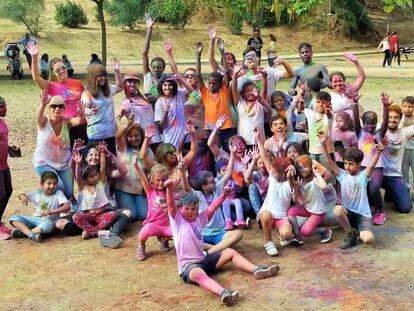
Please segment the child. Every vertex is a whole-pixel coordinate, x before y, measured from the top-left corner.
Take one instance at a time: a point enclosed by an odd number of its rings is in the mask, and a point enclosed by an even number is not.
[[[268,192],[259,213],[265,241],[264,247],[268,256],[276,256],[278,251],[273,241],[272,242],[271,231],[272,227],[276,227],[281,238],[281,240],[286,241],[290,240],[292,236],[292,228],[288,219],[287,212],[291,202],[294,191],[293,172],[287,167],[291,166],[291,162],[288,158],[280,157],[271,162],[265,150],[258,130],[255,128],[255,134],[261,156],[268,172],[270,173],[269,178],[269,185]]]
[[[332,230],[326,227],[327,228],[318,227],[323,220],[326,214],[325,200],[323,192],[328,186],[326,182],[319,173],[317,169],[312,164],[312,159],[307,155],[300,155],[296,161],[296,167],[301,178],[298,184],[300,192],[300,204],[289,208],[288,212],[289,220],[292,225],[296,241],[302,242],[302,237],[309,236],[315,234],[320,234],[321,238],[321,243],[326,243],[331,240]],[[299,232],[298,222],[296,216],[308,217]]]
[[[75,179],[78,185],[80,196],[79,209],[73,216],[74,223],[83,230],[82,235],[82,239],[88,239],[94,237],[104,235],[104,229],[110,226],[117,218],[117,211],[108,211],[111,207],[110,203],[105,190],[105,185],[107,181],[106,176],[106,166],[105,147],[103,142],[101,142],[98,147],[100,159],[100,164],[99,171],[97,165],[88,165],[81,170],[81,164],[82,158],[78,151],[75,151],[73,155],[73,159],[76,163]]]
[[[216,169],[217,173],[216,182],[220,181],[225,176],[229,176],[228,180],[225,184],[225,186],[230,188],[230,192],[224,201],[222,207],[224,215],[225,221],[225,230],[233,230],[234,226],[238,227],[242,229],[248,229],[250,224],[250,219],[248,218],[244,220],[242,203],[240,199],[236,197],[235,186],[234,180],[230,177],[233,170],[234,156],[234,152],[231,152],[231,156],[229,161],[226,159],[220,159],[216,164]],[[236,220],[233,224],[231,217],[231,205],[233,205],[235,209],[236,213]],[[235,146],[230,146],[231,150],[235,150]]]
[[[364,154],[361,166],[366,167],[372,163],[373,153],[372,153],[377,143],[382,141],[386,133],[388,125],[388,118],[389,113],[388,109],[389,105],[389,98],[386,93],[382,93],[381,98],[383,106],[383,120],[380,128],[377,129],[378,118],[376,113],[372,111],[367,111],[362,115],[363,128],[361,128],[359,116],[359,106],[356,100],[352,107],[353,111],[355,132],[358,139],[358,147]],[[368,197],[370,205],[373,211],[373,215],[372,220],[375,225],[382,225],[385,221],[385,214],[383,210],[383,203],[380,189],[383,179],[383,156],[381,156],[370,174],[371,178],[368,184]]]
[[[339,168],[332,159],[328,156],[328,152],[326,148],[326,134],[322,132],[317,135],[323,147],[324,154],[328,161],[329,166],[339,181],[341,188],[342,205],[337,205],[334,209],[334,213],[338,221],[347,234],[339,248],[346,249],[355,246],[358,241],[358,232],[359,238],[364,244],[370,244],[374,242],[374,235],[372,231],[371,212],[368,201],[367,190],[367,186],[372,172],[384,148],[383,144],[377,144],[375,148],[375,153],[366,169],[361,170],[361,163],[364,155],[361,150],[351,147],[346,150],[344,156],[344,169]]]
[[[357,147],[358,143],[357,138],[355,132],[351,129],[353,129],[353,123],[352,119],[348,113],[344,112],[341,112],[337,114],[336,113],[335,118],[336,126],[332,130],[332,139],[334,146],[335,150],[334,154],[336,163],[340,168],[344,169],[343,158],[344,148]]]
[[[41,174],[40,183],[41,189],[39,189],[21,194],[17,197],[22,201],[23,205],[27,205],[29,201],[35,205],[35,212],[32,216],[28,216],[16,214],[11,215],[10,219],[10,223],[15,229],[11,233],[12,238],[20,238],[27,236],[31,241],[42,242],[42,234],[51,234],[55,228],[55,221],[59,219],[59,214],[70,210],[70,206],[69,202],[61,190],[57,189],[58,178],[56,173],[51,171],[47,171]]]
[[[220,252],[205,255],[203,252],[204,245],[201,232],[206,223],[211,219],[215,212],[223,202],[230,191],[226,187],[220,197],[213,201],[207,209],[199,214],[198,208],[199,202],[197,196],[193,193],[187,193],[181,198],[177,209],[174,197],[173,181],[169,180],[164,183],[167,188],[167,203],[170,222],[174,237],[175,246],[177,255],[178,269],[181,278],[187,283],[195,283],[207,290],[217,295],[220,295],[221,299],[226,306],[233,305],[238,298],[238,292],[224,288],[214,280],[208,276],[224,266],[226,263],[231,261],[235,267],[253,274],[256,279],[261,279],[276,276],[280,267],[275,265],[270,267],[258,266],[250,262],[233,249],[227,248]]]
[[[171,229],[168,218],[166,195],[164,183],[168,178],[168,172],[167,168],[159,164],[155,164],[151,169],[148,181],[146,176],[138,164],[138,154],[133,154],[133,163],[136,173],[141,180],[142,185],[147,197],[148,207],[147,217],[143,223],[143,226],[138,235],[138,246],[136,252],[136,258],[140,261],[146,260],[145,247],[145,243],[150,236],[157,236],[161,242],[160,249],[163,251],[167,251],[170,249],[168,239],[172,237]]]
[[[12,183],[10,171],[7,161],[8,160],[8,156],[13,157],[21,157],[21,153],[20,148],[13,146],[9,146],[8,136],[9,132],[7,125],[4,119],[7,113],[7,109],[6,102],[4,98],[0,96],[0,186],[1,184],[0,191],[0,240],[6,239],[10,238],[10,229],[4,225],[1,221],[4,212],[7,206],[8,202],[13,190],[12,187]]]
[[[281,91],[274,91],[271,95],[270,97],[270,101],[272,109],[272,116],[277,115],[279,115],[287,118],[288,116],[288,110],[291,98],[286,94]]]
[[[402,172],[406,183],[409,188],[410,183],[409,178],[409,170],[411,169],[412,174],[414,179],[414,140],[412,137],[406,144],[403,158],[402,167]],[[403,99],[402,105],[403,117],[401,122],[402,126],[406,127],[414,124],[414,96],[408,96]],[[411,187],[414,187],[414,181]]]

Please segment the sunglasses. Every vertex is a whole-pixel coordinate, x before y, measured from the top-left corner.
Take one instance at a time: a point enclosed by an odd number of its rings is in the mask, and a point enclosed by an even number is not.
[[[256,55],[252,54],[248,54],[244,56],[245,61],[246,60],[250,60],[255,59],[258,57]]]
[[[50,108],[55,110],[56,109],[58,108],[62,110],[63,108],[64,110],[65,106],[64,104],[53,104],[49,106],[51,107]]]
[[[61,67],[54,70],[55,73],[60,74],[62,72],[67,70],[67,67],[65,65],[61,66]]]
[[[185,74],[184,77],[187,78],[193,78],[197,75],[195,74]]]

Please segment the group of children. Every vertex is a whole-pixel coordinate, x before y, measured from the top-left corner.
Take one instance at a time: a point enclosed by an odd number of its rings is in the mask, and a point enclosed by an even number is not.
[[[182,77],[174,61],[172,41],[166,41],[164,45],[173,74],[165,74],[165,60],[158,56],[149,61],[148,56],[154,20],[146,14],[147,33],[143,53],[144,92],[139,91],[140,77],[135,74],[126,74],[123,80],[119,72],[119,61],[112,62],[117,84],[109,87],[107,74],[103,66],[88,69],[88,86],[83,92],[74,118],[65,118],[66,101],[60,95],[51,96],[44,90],[38,116],[39,130],[35,158],[38,164],[36,171],[40,176],[40,189],[18,195],[23,204],[30,202],[35,205],[35,213],[31,216],[13,214],[9,221],[13,231],[1,223],[1,239],[26,237],[39,242],[56,228],[69,235],[81,234],[83,239],[99,237],[102,246],[116,248],[122,243],[121,234],[130,221],[142,220],[135,257],[141,261],[146,259],[146,241],[151,237],[158,237],[161,251],[169,251],[169,240],[174,240],[180,277],[220,296],[225,305],[231,305],[238,299],[238,292],[223,287],[208,276],[228,262],[260,279],[277,275],[279,266],[256,266],[230,247],[242,239],[241,229],[250,229],[255,219],[263,232],[265,252],[270,256],[278,255],[278,250],[272,236],[272,228],[276,228],[282,246],[304,244],[304,238],[318,234],[322,243],[330,242],[332,235],[331,225],[339,224],[347,234],[340,247],[344,249],[354,246],[359,240],[368,244],[374,241],[372,224],[382,225],[386,220],[379,188],[384,187],[388,198],[399,212],[408,213],[412,205],[408,189],[408,174],[404,175],[410,165],[413,170],[414,97],[406,96],[401,107],[392,103],[387,94],[382,93],[383,121],[377,126],[378,116],[372,111],[363,112],[360,125],[359,91],[364,77],[353,84],[347,84],[342,73],[328,74],[325,66],[313,63],[311,44],[299,44],[299,53],[304,64],[296,71],[284,60],[277,57],[272,68],[259,67],[255,49],[244,50],[243,62],[237,63],[234,54],[225,52],[223,40],[217,39],[214,27],[209,26],[209,57],[213,70],[206,85],[201,74],[202,42],[196,43],[196,66],[185,70]],[[3,119],[6,111],[5,99],[0,98],[0,128],[1,216],[12,191],[6,156],[15,154],[16,148],[9,148],[7,127]],[[276,89],[277,81],[284,78],[293,78],[289,95]],[[119,115],[115,116],[113,95],[123,90],[125,94]],[[74,134],[70,130],[86,123],[88,144]],[[338,108],[337,97],[320,89],[330,87],[346,103]],[[79,197],[74,198],[68,177],[78,185]],[[214,59],[215,41],[223,62],[220,67]],[[353,62],[362,76],[363,70],[355,56],[350,54],[346,57]],[[38,48],[33,45],[28,48],[36,60]],[[118,127],[116,121],[126,117],[126,125]],[[44,112],[49,104],[49,115],[45,117]]]

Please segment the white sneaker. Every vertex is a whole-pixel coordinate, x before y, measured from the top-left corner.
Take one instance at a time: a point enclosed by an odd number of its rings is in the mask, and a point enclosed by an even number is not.
[[[270,241],[265,244],[264,243],[264,247],[266,251],[266,253],[270,256],[276,256],[278,255],[278,251],[273,241]]]
[[[290,245],[291,241],[292,240],[282,240],[281,238],[280,242],[280,246],[284,247]]]
[[[110,235],[110,231],[108,230],[100,230],[97,232],[97,236],[100,237],[109,237]]]

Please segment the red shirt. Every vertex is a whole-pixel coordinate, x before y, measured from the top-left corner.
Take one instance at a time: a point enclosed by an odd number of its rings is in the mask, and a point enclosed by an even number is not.
[[[0,171],[2,171],[8,169],[7,158],[8,160],[8,147],[9,149],[8,140],[8,135],[9,131],[7,126],[5,122],[1,117],[0,119]]]
[[[399,46],[399,39],[398,35],[393,35],[392,37],[391,35],[390,42],[390,51],[392,52],[396,52],[398,50]]]

